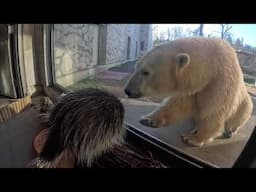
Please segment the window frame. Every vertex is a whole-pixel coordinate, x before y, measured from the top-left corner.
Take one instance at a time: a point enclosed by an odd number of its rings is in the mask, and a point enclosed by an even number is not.
[[[165,159],[169,158],[173,159],[185,167],[210,168],[220,168],[213,165],[208,162],[204,162],[200,160],[196,159],[189,155],[181,152],[173,147],[169,146],[159,139],[152,136],[130,124],[127,122],[125,122],[125,127],[127,130],[127,134],[141,142],[146,144],[158,151],[163,155]],[[44,45],[45,61],[46,71],[45,76],[46,82],[45,91],[48,95],[53,101],[57,101],[61,98],[61,94],[71,92],[62,86],[57,83],[55,78],[54,49],[54,24],[44,24]],[[239,167],[251,167],[254,162],[255,162],[256,158],[256,154],[252,153],[256,147],[256,125],[249,139],[240,155],[233,165],[234,168]]]
[[[45,81],[46,86],[45,88],[47,93],[51,94],[52,97],[54,97],[54,100],[58,99],[58,95],[70,92],[62,86],[56,82],[55,72],[54,55],[54,24],[45,24],[44,27],[43,36],[44,34],[44,48],[45,64],[46,68],[45,75],[46,76]]]

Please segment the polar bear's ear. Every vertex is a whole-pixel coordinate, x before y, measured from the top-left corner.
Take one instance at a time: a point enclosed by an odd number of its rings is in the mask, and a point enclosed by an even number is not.
[[[177,65],[177,69],[178,71],[182,70],[187,66],[189,65],[190,61],[190,56],[186,53],[180,53],[176,55],[175,60],[175,61]]]

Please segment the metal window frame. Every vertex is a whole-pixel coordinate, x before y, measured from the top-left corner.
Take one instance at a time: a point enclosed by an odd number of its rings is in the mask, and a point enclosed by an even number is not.
[[[59,93],[64,93],[71,92],[69,91],[60,85],[56,82],[55,70],[54,59],[54,24],[44,24],[43,30],[44,48],[44,57],[45,69],[44,76],[45,76],[44,80],[45,88],[47,89],[51,89],[56,92]]]

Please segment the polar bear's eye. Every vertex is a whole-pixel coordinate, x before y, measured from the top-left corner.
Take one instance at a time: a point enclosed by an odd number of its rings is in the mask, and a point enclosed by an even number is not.
[[[142,75],[144,76],[148,76],[150,73],[147,71],[142,71]]]

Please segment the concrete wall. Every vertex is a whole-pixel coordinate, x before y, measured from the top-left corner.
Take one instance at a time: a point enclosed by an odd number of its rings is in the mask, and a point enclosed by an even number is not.
[[[152,32],[151,25],[147,24],[111,24],[107,25],[107,39],[106,60],[106,64],[115,63],[125,62],[128,60],[134,60],[148,51],[152,48]],[[128,41],[128,37],[130,37],[130,49],[128,59],[127,58]],[[141,43],[141,41],[144,41],[144,49],[142,50],[140,49]]]
[[[122,62],[126,61],[127,54],[126,56],[127,50],[127,28],[128,28],[127,24],[111,24],[107,25],[107,31],[106,50],[106,64]]]

